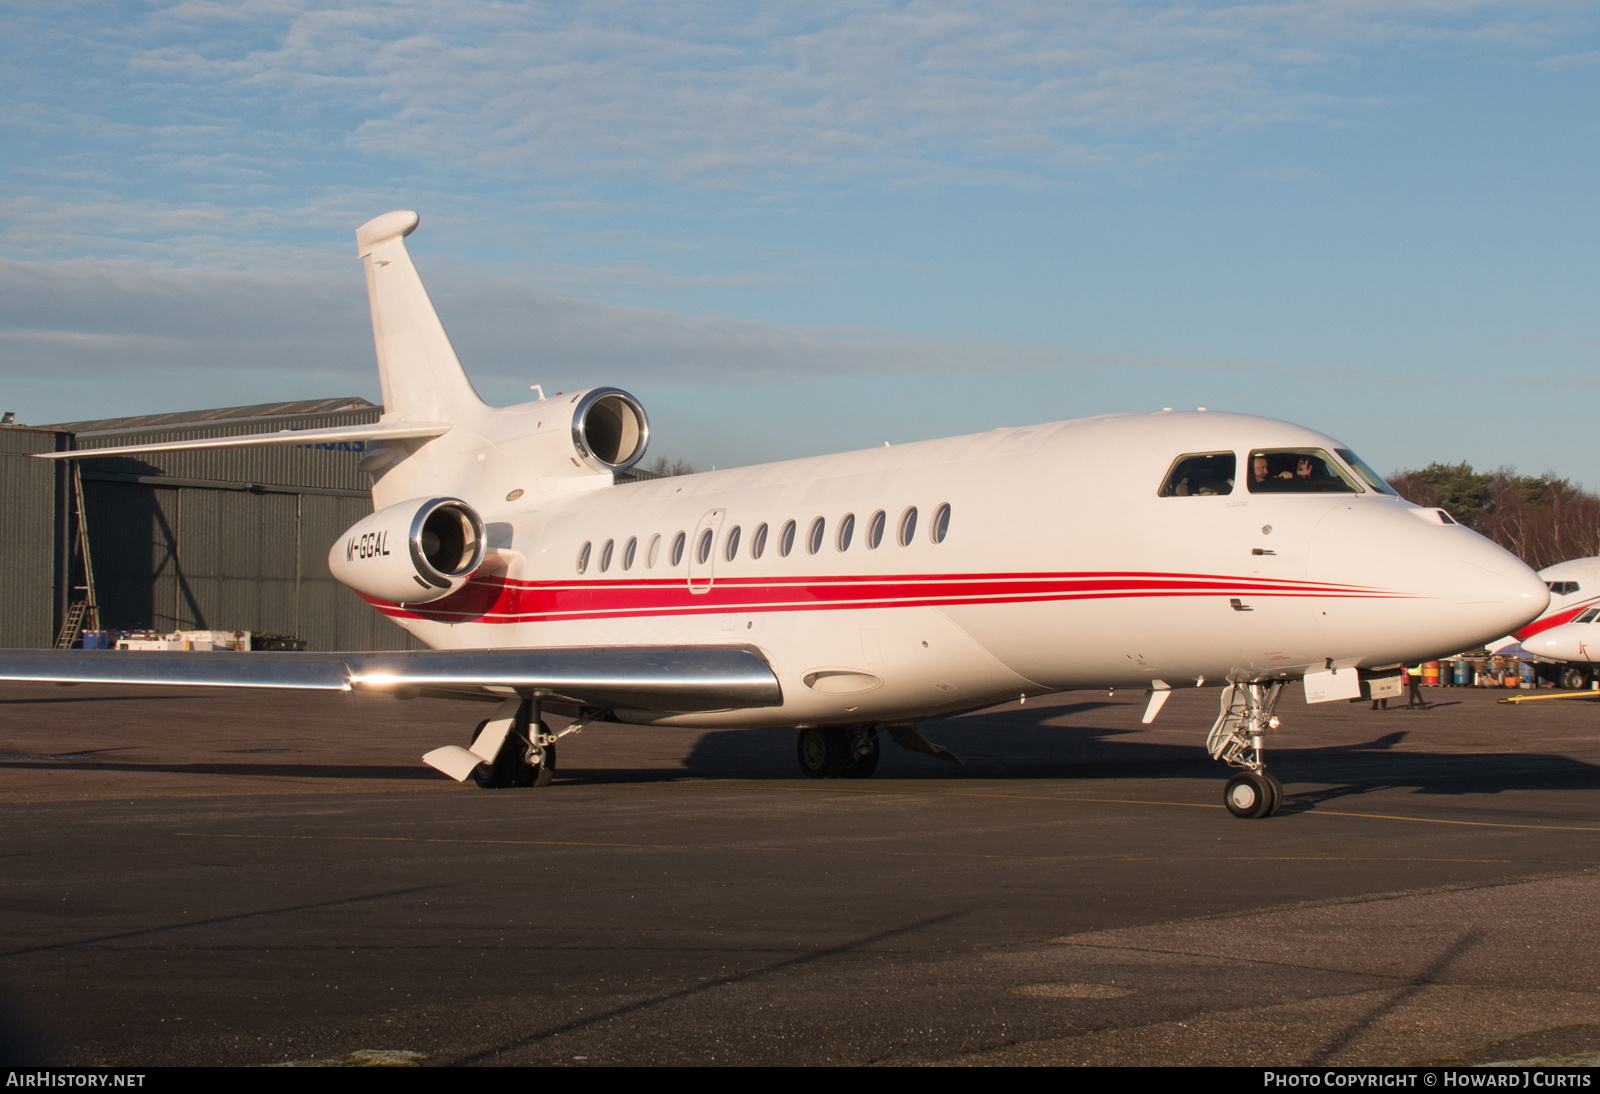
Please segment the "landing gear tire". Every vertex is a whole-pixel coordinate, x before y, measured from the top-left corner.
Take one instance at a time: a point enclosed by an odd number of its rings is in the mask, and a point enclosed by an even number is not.
[[[470,776],[477,786],[484,789],[541,787],[551,784],[556,760],[554,744],[531,750],[518,736],[508,735],[494,761],[479,764]],[[479,722],[473,734],[474,744],[489,722]],[[530,750],[535,752],[541,762],[534,763],[527,754]]]
[[[879,762],[881,752],[877,730],[869,727],[862,732],[866,740],[858,742],[856,734],[847,735],[846,747],[848,758],[840,774],[845,778],[869,778],[874,774]]]
[[[1285,794],[1281,783],[1276,776],[1263,770],[1262,775],[1269,785],[1271,790],[1271,802],[1266,812],[1261,817],[1272,817],[1278,812],[1285,800]]]
[[[809,779],[835,778],[843,775],[850,761],[850,736],[848,731],[839,727],[807,727],[799,731],[797,742],[797,756],[802,773]],[[873,755],[873,766],[876,767],[876,751]]]
[[[1231,814],[1242,819],[1255,819],[1269,816],[1276,796],[1266,776],[1253,771],[1243,771],[1229,780],[1224,789],[1224,803]]]
[[[1587,687],[1587,677],[1581,670],[1574,668],[1567,668],[1561,676],[1561,685],[1568,690],[1582,690]]]

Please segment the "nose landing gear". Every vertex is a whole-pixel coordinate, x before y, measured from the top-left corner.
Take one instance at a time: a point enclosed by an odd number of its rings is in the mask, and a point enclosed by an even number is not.
[[[1251,819],[1270,817],[1278,811],[1284,800],[1283,788],[1278,779],[1265,770],[1264,739],[1266,732],[1279,726],[1280,722],[1273,712],[1286,683],[1281,680],[1263,683],[1231,684],[1223,688],[1220,713],[1208,736],[1207,747],[1210,755],[1242,770],[1226,783],[1223,795],[1226,808],[1236,817]]]

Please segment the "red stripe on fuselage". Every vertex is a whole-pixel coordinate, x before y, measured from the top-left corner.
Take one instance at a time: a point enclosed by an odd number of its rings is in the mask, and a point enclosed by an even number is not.
[[[1596,605],[1600,598],[1591,599],[1569,608],[1564,608],[1559,611],[1536,620],[1521,630],[1513,633],[1513,637],[1520,642],[1551,628],[1570,622],[1585,610]]]
[[[454,595],[425,605],[401,606],[366,598],[389,616],[446,622],[523,623],[670,615],[1047,602],[1080,599],[1217,596],[1324,597],[1404,597],[1397,593],[1362,587],[1272,579],[1163,573],[919,575],[764,578],[720,578],[706,591],[692,594],[683,575],[670,579],[623,579],[546,583],[487,578],[474,580]]]

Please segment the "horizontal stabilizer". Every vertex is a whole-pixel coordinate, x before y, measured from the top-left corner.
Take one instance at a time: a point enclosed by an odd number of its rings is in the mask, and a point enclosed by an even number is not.
[[[611,709],[684,712],[775,706],[782,704],[781,688],[770,666],[754,647],[631,646],[459,651],[431,650],[384,653],[278,653],[0,650],[0,681],[300,689],[346,691],[354,689],[483,697],[513,689],[523,695]]]
[[[318,445],[352,441],[373,442],[415,439],[428,439],[442,435],[450,430],[450,424],[433,422],[379,422],[364,425],[203,438],[127,446],[92,448],[36,454],[44,459],[78,459],[190,450],[253,447],[273,445]]]

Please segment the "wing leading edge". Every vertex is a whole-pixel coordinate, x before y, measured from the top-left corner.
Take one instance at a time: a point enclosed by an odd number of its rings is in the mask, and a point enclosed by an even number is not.
[[[36,453],[39,458],[55,460],[70,460],[155,453],[228,448],[243,448],[279,445],[313,445],[349,441],[376,442],[400,440],[427,440],[443,435],[453,427],[446,423],[397,421],[381,422],[362,425],[299,430],[286,430],[270,433],[234,435],[112,447],[74,449],[69,451]]]
[[[631,646],[458,651],[432,650],[379,653],[265,653],[0,650],[0,681],[259,688],[341,691],[360,690],[473,698],[504,697],[509,690],[528,697],[602,708],[688,712],[782,705],[782,690],[769,664],[755,647]]]

